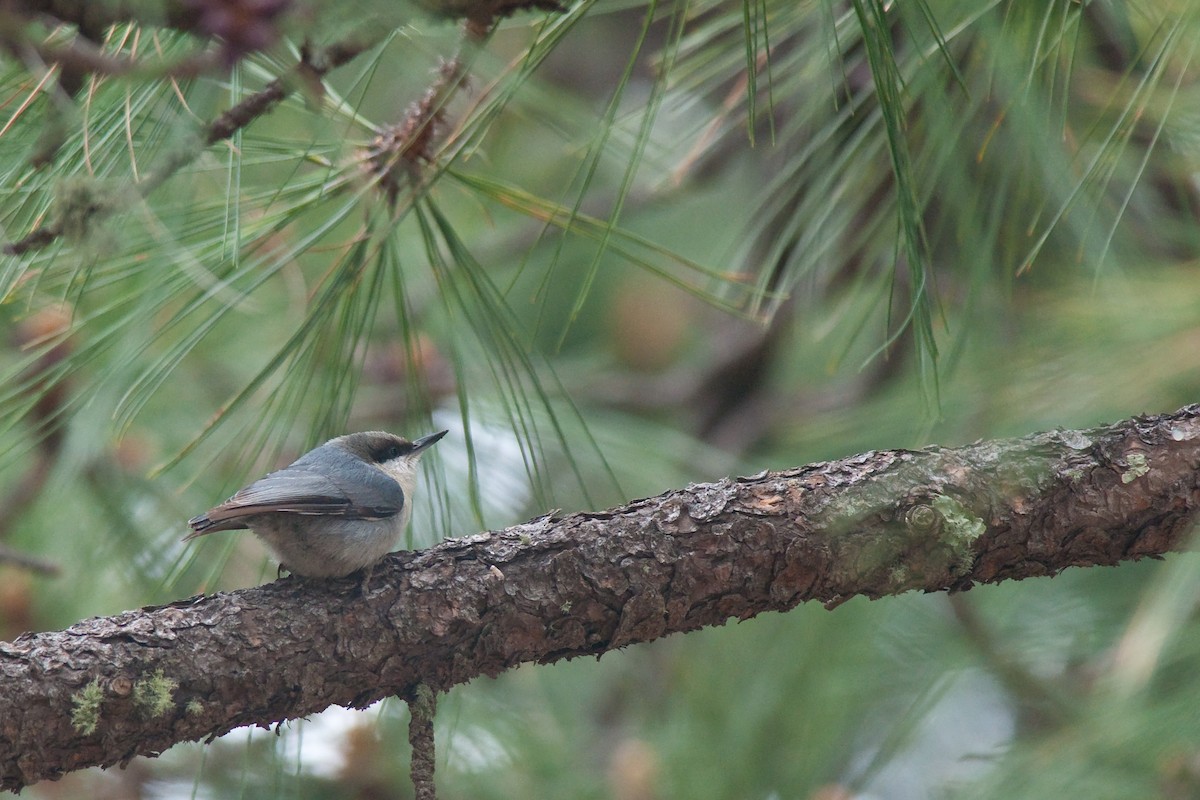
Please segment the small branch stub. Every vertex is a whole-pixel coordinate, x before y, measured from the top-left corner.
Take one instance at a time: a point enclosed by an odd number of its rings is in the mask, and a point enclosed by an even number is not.
[[[407,702],[410,712],[409,741],[412,748],[411,767],[411,776],[416,800],[436,800],[436,790],[434,778],[435,766],[435,746],[434,721],[436,710],[436,693],[426,684],[422,683],[417,685]]]

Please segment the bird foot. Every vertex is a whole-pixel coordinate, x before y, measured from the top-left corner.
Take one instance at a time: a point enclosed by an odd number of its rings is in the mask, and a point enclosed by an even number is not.
[[[369,594],[369,584],[373,575],[374,565],[370,565],[362,570],[362,575],[360,585],[360,596],[366,598]]]

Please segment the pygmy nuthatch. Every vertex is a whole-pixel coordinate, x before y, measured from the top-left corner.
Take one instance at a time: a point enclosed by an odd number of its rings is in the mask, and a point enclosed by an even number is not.
[[[412,441],[386,432],[375,431],[349,434],[332,439],[302,456],[292,464],[245,487],[223,503],[188,521],[192,531],[184,541],[213,532],[248,528],[267,543],[285,568],[298,575],[313,577],[340,577],[375,564],[396,547],[411,515],[411,504],[420,454],[447,434],[444,430]]]

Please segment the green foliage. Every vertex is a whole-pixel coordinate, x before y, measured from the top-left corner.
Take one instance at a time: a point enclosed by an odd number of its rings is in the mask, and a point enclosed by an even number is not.
[[[89,77],[71,102],[51,94],[34,60],[0,62],[0,226],[8,243],[48,226],[62,235],[0,261],[0,321],[13,335],[0,357],[0,489],[30,499],[0,536],[62,564],[67,578],[30,587],[26,618],[2,595],[5,635],[213,588],[255,584],[275,575],[253,539],[231,535],[183,548],[183,521],[284,458],[344,429],[455,430],[426,461],[410,544],[507,524],[549,510],[600,507],[690,482],[881,448],[945,444],[1091,423],[1193,402],[1200,387],[1197,70],[1200,6],[1167,0],[1137,4],[916,0],[576,3],[565,14],[517,14],[480,43],[399,3],[371,1],[349,18],[340,3],[315,2],[287,20],[283,42],[220,75]],[[883,797],[1183,797],[1197,794],[1195,569],[1183,558],[974,590],[956,599],[911,596],[794,611],[552,667],[525,667],[438,698],[438,781],[446,797],[804,797],[843,791]],[[199,794],[296,797],[393,796],[404,781],[404,706],[393,702],[337,728],[328,714],[267,737],[241,733],[146,764],[159,778],[203,782]],[[171,65],[196,53],[194,36],[125,23],[105,30],[102,52]],[[420,153],[389,151],[408,107],[438,82],[431,72],[459,52],[461,75],[428,95],[438,121]],[[368,48],[317,86],[292,70],[305,41],[320,48],[349,40]],[[280,77],[291,91],[278,105],[210,144],[210,122]],[[967,504],[939,497],[938,520],[909,519],[910,529],[975,536],[981,522]],[[174,681],[159,673],[136,682],[135,701],[152,717],[173,706]],[[98,731],[103,691],[95,681],[73,696],[72,724],[84,736]],[[1132,482],[1148,468],[1133,456],[1123,474]]]

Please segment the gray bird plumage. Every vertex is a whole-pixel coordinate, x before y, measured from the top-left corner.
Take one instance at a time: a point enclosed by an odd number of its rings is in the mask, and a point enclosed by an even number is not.
[[[192,531],[184,540],[224,530],[250,529],[269,545],[283,565],[293,573],[313,577],[340,577],[372,565],[396,547],[411,515],[411,497],[415,484],[417,463],[422,452],[443,437],[446,430],[411,441],[385,432],[373,431],[339,436],[308,452],[289,466],[268,475],[235,493],[227,501],[188,521]]]

